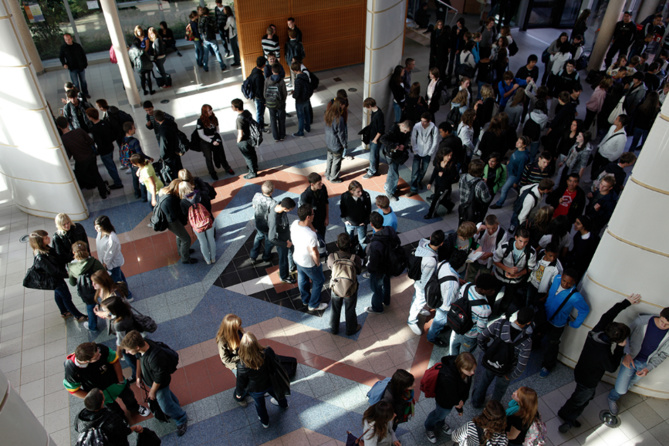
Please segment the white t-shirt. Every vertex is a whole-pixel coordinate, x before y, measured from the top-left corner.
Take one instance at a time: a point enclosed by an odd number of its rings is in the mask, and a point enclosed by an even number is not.
[[[310,227],[299,225],[299,221],[297,220],[290,225],[291,239],[294,246],[293,259],[296,264],[305,268],[310,268],[315,266],[311,253],[311,248],[318,248],[319,245],[317,235]]]

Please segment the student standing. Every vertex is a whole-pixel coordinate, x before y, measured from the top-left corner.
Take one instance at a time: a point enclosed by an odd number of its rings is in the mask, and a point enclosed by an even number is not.
[[[345,306],[346,335],[351,336],[358,332],[362,327],[357,322],[356,308],[358,293],[358,283],[357,276],[362,272],[362,260],[356,255],[351,253],[351,237],[347,233],[343,233],[338,236],[336,244],[338,251],[329,255],[327,261],[328,268],[332,271],[331,286],[331,307],[330,328],[332,333],[336,335],[339,331],[340,319],[342,306]],[[337,289],[348,290],[348,295],[337,295]]]
[[[242,99],[234,99],[231,103],[233,111],[238,114],[236,121],[237,137],[237,145],[246,162],[249,172],[243,177],[247,179],[257,178],[258,174],[258,163],[256,149],[257,149],[250,140],[250,125],[252,120],[252,116],[248,110],[244,110],[244,105]]]
[[[312,206],[308,204],[303,204],[298,209],[298,216],[299,220],[292,223],[290,227],[291,240],[295,247],[293,257],[298,273],[298,284],[300,291],[302,302],[307,307],[309,311],[318,311],[326,309],[329,303],[325,302],[320,302],[322,288],[325,280],[320,259],[318,237],[316,233],[311,227],[314,215]]]
[[[215,226],[213,215],[206,208],[202,202],[201,191],[197,190],[189,182],[181,181],[178,192],[181,199],[180,205],[182,214],[186,215],[193,231],[199,243],[201,252],[207,264],[215,264],[216,258]]]
[[[103,265],[96,259],[90,255],[87,243],[78,241],[72,245],[72,251],[75,258],[67,266],[70,285],[77,288],[77,293],[87,307],[88,317],[88,321],[84,323],[84,327],[90,331],[97,331],[97,318],[95,314],[94,309],[97,303],[95,300],[95,290],[90,280],[91,275],[97,271],[104,269]]]
[[[269,216],[272,210],[278,204],[271,196],[274,190],[274,184],[270,181],[265,181],[261,187],[261,192],[255,194],[252,200],[252,204],[254,211],[254,216],[256,228],[256,233],[250,255],[251,260],[256,263],[260,248],[260,244],[264,241],[264,251],[262,257],[263,262],[271,262],[271,256],[272,244],[268,237],[269,227]]]
[[[371,114],[369,133],[370,137],[370,165],[367,172],[363,177],[363,178],[367,179],[377,175],[379,164],[380,148],[379,144],[381,138],[385,132],[385,120],[383,112],[377,105],[376,100],[370,97],[365,99],[363,102],[363,107],[368,110]]]
[[[293,258],[293,254],[294,248],[291,239],[290,223],[288,219],[288,212],[292,211],[295,207],[295,201],[287,196],[278,204],[270,209],[268,220],[268,239],[271,244],[276,247],[279,258],[279,277],[282,282],[292,284],[296,283],[295,279],[289,276],[296,268]]]
[[[109,271],[111,277],[114,282],[121,282],[125,283],[127,288],[127,281],[121,269],[124,263],[124,258],[121,251],[121,243],[108,216],[104,215],[96,218],[95,223],[95,228],[98,233],[96,239],[96,249],[98,257],[104,268]],[[128,286],[127,299],[131,301],[133,298]]]
[[[414,255],[418,258],[421,258],[420,277],[414,284],[414,293],[407,322],[412,332],[419,336],[423,333],[418,324],[418,319],[419,315],[427,315],[428,312],[424,309],[426,302],[425,288],[428,281],[437,267],[438,259],[438,251],[444,242],[445,236],[443,230],[438,230],[433,232],[429,239],[421,239]]]
[[[371,210],[371,199],[369,193],[363,190],[362,186],[359,182],[354,180],[349,184],[348,191],[343,193],[340,200],[341,219],[345,224],[345,229],[347,234],[352,237],[357,234],[358,244],[362,251],[366,250],[367,225],[369,221]]]
[[[191,237],[185,227],[188,222],[187,217],[183,212],[180,205],[179,186],[181,180],[175,178],[171,183],[160,190],[157,204],[165,215],[168,223],[168,230],[176,236],[176,244],[181,260],[182,264],[195,264],[198,260],[190,256]]]
[[[327,148],[326,175],[326,179],[333,183],[340,183],[344,181],[339,178],[341,167],[342,159],[348,145],[348,139],[347,126],[342,115],[342,105],[339,101],[339,99],[335,99],[333,105],[325,112],[325,140]]]
[[[212,108],[209,104],[204,104],[201,108],[201,114],[197,122],[197,132],[200,139],[200,148],[205,159],[206,166],[209,173],[214,181],[218,181],[218,177],[214,165],[218,168],[222,166],[230,175],[234,175],[234,172],[228,163],[226,157],[222,139],[219,132],[219,122]]]

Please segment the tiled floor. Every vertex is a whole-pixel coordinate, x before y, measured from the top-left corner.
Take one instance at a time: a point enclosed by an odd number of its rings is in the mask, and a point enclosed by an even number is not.
[[[215,183],[218,195],[213,204],[217,231],[217,262],[210,267],[203,262],[191,266],[179,264],[174,237],[169,233],[158,234],[146,227],[150,207],[133,199],[129,186],[102,202],[92,191],[84,191],[92,216],[82,223],[90,236],[94,236],[93,219],[106,213],[118,229],[126,262],[123,268],[140,311],[150,314],[160,325],[152,337],[164,341],[179,351],[181,362],[171,385],[189,414],[190,426],[187,436],[177,439],[173,424],[161,424],[152,419],[141,422],[161,434],[164,444],[341,445],[348,429],[360,434],[360,416],[367,407],[365,393],[378,378],[391,375],[398,367],[409,370],[419,379],[426,368],[446,352],[411,333],[405,322],[413,290],[411,281],[404,276],[392,279],[392,304],[384,314],[369,315],[363,311],[370,301],[369,281],[361,279],[357,311],[362,330],[352,338],[328,333],[330,309],[316,316],[303,311],[294,286],[279,284],[275,258],[271,266],[251,267],[243,262],[254,232],[250,202],[264,180],[274,181],[276,198],[299,195],[306,186],[306,175],[312,171],[323,172],[325,155],[323,129],[317,118],[311,135],[277,144],[268,141],[260,148],[263,176],[251,181],[232,175]],[[19,238],[36,229],[55,230],[52,221],[26,215],[7,203],[0,208],[0,368],[59,446],[75,443],[70,425],[83,403],[62,389],[62,359],[81,342],[92,340],[110,345],[114,342],[103,330],[94,336],[72,321],[63,322],[54,306],[52,293],[25,289],[20,284],[33,256]],[[562,436],[557,430],[560,420],[554,415],[574,387],[572,370],[560,365],[548,380],[538,380],[541,355],[533,355],[526,371],[510,390],[526,384],[540,393],[540,411],[549,428],[549,445],[669,445],[669,402],[630,394],[622,399],[622,426],[614,431],[600,425],[598,417],[610,385],[600,384],[596,397],[581,419],[583,426]],[[252,406],[242,409],[232,399],[234,376],[221,365],[213,338],[224,314],[235,313],[242,318],[245,328],[281,354],[295,356],[299,363],[286,412],[268,404],[271,428],[261,429]],[[237,174],[242,173],[243,160],[233,144],[234,116],[228,105],[231,98],[239,96],[240,71],[203,73],[193,69],[193,51],[184,51],[184,58],[169,57],[167,64],[176,85],[151,97],[155,105],[174,115],[187,134],[192,128],[202,103],[211,103],[219,117],[228,157]],[[319,73],[322,86],[313,101],[316,116],[321,116],[326,102],[340,88],[358,88],[350,94],[349,130],[360,129],[363,65]],[[398,215],[401,242],[407,246],[437,229],[454,230],[458,217],[450,214],[442,220],[423,221],[426,193],[410,198],[404,196],[392,206]],[[103,97],[129,111],[116,67],[93,65],[86,71],[94,98]],[[422,425],[434,402],[421,397],[416,406],[416,416],[398,431],[403,445],[427,444]],[[512,68],[517,69],[530,51],[538,54],[556,34],[555,30],[536,30],[526,33],[515,32],[521,51],[512,61]],[[363,180],[367,154],[357,148],[355,161],[344,161],[344,180],[358,179],[374,198],[382,191],[384,176]],[[342,229],[336,198],[346,189],[346,184],[326,184],[331,198],[329,244]],[[58,104],[66,74],[57,70],[39,78],[52,105]],[[405,52],[419,62],[413,79],[422,80],[426,73],[427,48],[407,38]],[[203,159],[194,153],[184,157],[184,165],[198,175],[207,175]],[[146,152],[156,156],[157,148],[153,133],[141,128],[138,135]],[[454,427],[475,414],[467,404],[464,418],[448,417]],[[509,221],[509,206],[497,213],[502,222]],[[133,112],[137,123],[145,120],[141,109]],[[292,132],[297,119],[288,119],[288,133]],[[402,178],[409,179],[409,168],[401,168]]]

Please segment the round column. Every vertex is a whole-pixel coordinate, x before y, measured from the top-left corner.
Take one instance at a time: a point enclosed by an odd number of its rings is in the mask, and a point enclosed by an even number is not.
[[[45,446],[55,444],[51,439],[44,428],[17,392],[10,384],[4,374],[0,370],[0,432],[2,432],[3,444],[12,445],[26,445]]]
[[[616,23],[621,20],[623,9],[625,5],[625,0],[610,0],[607,7],[604,17],[601,23],[600,29],[596,36],[596,40],[590,57],[590,61],[588,65],[588,70],[599,70],[603,62],[610,43],[612,38]]]
[[[8,4],[12,15],[18,19],[14,22],[20,37],[21,35],[22,42],[28,54],[30,63],[32,64],[35,71],[39,74],[43,73],[44,71],[43,65],[39,54],[34,43],[33,39],[18,2],[16,1],[10,1]]]
[[[669,210],[669,177],[666,173],[666,167],[669,163],[669,101],[667,101],[655,121],[643,150],[627,183],[582,284],[582,291],[592,309],[583,326],[576,330],[567,328],[561,347],[561,361],[573,368],[578,359],[587,333],[614,303],[633,293],[641,293],[642,303],[629,308],[619,315],[617,321],[629,324],[639,314],[659,314],[662,308],[669,306],[669,300],[666,296],[667,276],[669,269],[669,237],[665,234],[667,217]],[[640,381],[631,391],[648,396],[669,399],[669,361],[665,361]],[[613,383],[618,372],[605,375],[604,381]]]
[[[646,19],[648,16],[656,12],[657,8],[660,3],[660,0],[644,0],[640,7],[636,16],[635,21],[637,23],[639,23]]]
[[[0,53],[0,79],[11,79],[11,82],[3,82],[0,88],[0,174],[4,175],[15,205],[28,214],[52,219],[60,212],[68,213],[74,221],[88,218],[88,210],[69,164],[52,116],[21,37],[17,30],[16,21],[24,20],[23,16],[12,15],[8,0],[0,0],[0,39],[3,43],[3,49]]]

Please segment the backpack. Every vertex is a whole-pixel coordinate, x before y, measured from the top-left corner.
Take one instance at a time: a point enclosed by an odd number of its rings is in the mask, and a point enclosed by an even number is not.
[[[530,193],[535,200],[535,204],[541,199],[533,193],[534,186],[531,186],[527,190],[523,191],[514,203],[513,211],[513,215],[518,216],[522,210],[524,201]]]
[[[202,151],[200,147],[200,142],[201,140],[199,136],[198,130],[197,128],[192,132],[190,140],[189,148],[191,151],[200,152]]]
[[[77,291],[82,300],[88,305],[94,304],[96,291],[92,284],[91,277],[91,273],[84,273],[78,277],[77,282]]]
[[[469,290],[473,284],[468,283],[465,287],[465,288],[462,296],[452,303],[447,314],[447,325],[457,334],[463,335],[470,331],[474,324],[472,317],[472,306],[478,306],[487,305],[488,301],[484,299],[469,300]]]
[[[436,309],[442,306],[443,302],[443,297],[441,291],[441,286],[444,282],[451,281],[458,281],[457,277],[450,275],[439,278],[439,272],[442,267],[449,263],[446,261],[442,261],[439,265],[433,272],[425,287],[426,304],[432,309]]]
[[[130,163],[129,159],[132,154],[130,150],[130,146],[128,142],[126,141],[121,145],[120,149],[119,160],[122,165],[126,167],[130,167]]]
[[[153,64],[147,53],[141,49],[134,46],[132,46],[128,53],[133,66],[135,72],[140,73],[144,71],[152,71],[153,67]]]
[[[178,141],[177,147],[178,149],[178,154],[182,156],[190,149],[191,142],[187,135],[183,132],[182,131],[177,129]]]
[[[484,367],[491,371],[498,376],[503,376],[508,374],[512,369],[515,362],[515,347],[523,342],[530,336],[523,332],[516,341],[506,342],[501,339],[501,335],[503,323],[499,325],[497,336],[489,346],[485,350],[481,361]]]
[[[155,321],[150,317],[143,314],[131,306],[131,309],[133,313],[132,316],[137,330],[143,333],[153,333],[157,330],[157,325]]]
[[[537,416],[533,422],[527,432],[522,446],[541,446],[545,445],[547,434],[547,428],[544,422]]]
[[[273,109],[277,108],[279,104],[279,89],[277,85],[268,85],[265,94],[265,104],[267,108]]]
[[[153,209],[149,225],[157,232],[165,231],[168,227],[168,223],[166,213],[161,209],[161,204],[165,196],[163,196],[158,198],[156,205]]]
[[[188,41],[194,41],[195,39],[190,22],[186,25],[185,32],[185,39]]]
[[[176,371],[179,360],[179,354],[166,344],[160,341],[153,341],[159,348],[167,353],[168,359],[167,368],[170,375]]]
[[[396,277],[401,275],[405,270],[409,264],[409,260],[407,255],[405,251],[402,247],[400,243],[397,243],[396,246],[389,248],[388,261],[389,265],[388,272],[391,276]]]
[[[424,393],[426,398],[436,398],[436,386],[438,379],[438,377],[443,365],[440,361],[426,371],[421,380],[420,386],[420,390]]]
[[[256,148],[262,144],[263,140],[263,133],[262,129],[258,123],[257,123],[250,115],[244,118],[248,122],[249,134],[248,143],[252,146]]]
[[[334,259],[330,283],[330,289],[336,296],[346,298],[352,297],[358,291],[358,285],[356,267],[354,260],[356,255],[352,255],[348,258],[344,257],[340,257],[339,253],[333,253]]]
[[[253,89],[252,82],[253,71],[243,82],[241,87],[241,91],[243,95],[246,99],[255,99],[255,93]]]
[[[392,378],[386,378],[376,382],[368,392],[366,395],[368,399],[369,404],[373,405],[377,403],[382,399],[386,389],[391,379]]]
[[[199,233],[204,232],[209,229],[213,227],[213,219],[211,214],[207,210],[201,203],[195,203],[189,207],[188,212],[188,221],[192,228],[194,232]]]
[[[508,46],[508,51],[510,56],[513,56],[518,53],[519,49],[519,48],[514,39]]]
[[[541,126],[530,117],[528,117],[527,121],[523,127],[522,134],[530,138],[534,142],[539,141],[541,134]]]
[[[111,443],[105,433],[98,427],[93,427],[95,428],[90,428],[79,434],[76,444],[76,446],[99,446],[110,445]]]
[[[447,122],[449,122],[452,126],[456,127],[459,123],[461,119],[462,114],[460,110],[461,107],[457,106],[459,107],[452,107],[447,116]]]
[[[310,84],[312,92],[312,93],[318,89],[319,85],[319,79],[314,73],[310,72],[306,73],[309,75],[310,79]]]
[[[474,79],[475,75],[475,67],[472,67],[466,63],[469,58],[471,57],[471,53],[466,56],[466,57],[463,63],[460,63],[455,70],[457,75],[458,75],[470,78],[470,79]]]
[[[421,267],[422,265],[422,257],[417,257],[415,254],[415,248],[408,260],[408,266],[407,264],[408,272],[408,277],[413,280],[416,281],[420,280],[422,275]]]

